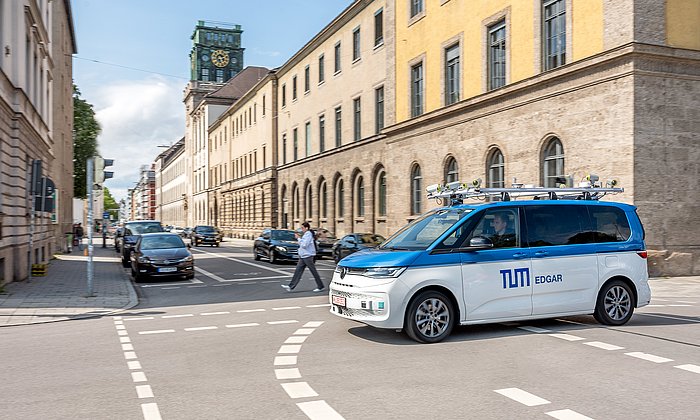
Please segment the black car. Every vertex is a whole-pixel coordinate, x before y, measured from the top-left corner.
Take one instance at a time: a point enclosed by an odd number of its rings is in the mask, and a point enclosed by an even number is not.
[[[221,239],[217,230],[214,226],[203,225],[195,226],[190,235],[191,242],[194,246],[201,245],[205,244],[219,247],[220,245]]]
[[[118,227],[115,232],[114,237],[114,247],[116,252],[120,252],[121,249],[120,244],[123,238],[123,234],[124,228],[122,227]]]
[[[182,276],[188,279],[194,278],[194,264],[192,255],[182,239],[178,234],[168,233],[152,233],[141,235],[131,253],[131,274],[135,281],[139,282],[151,277]]]
[[[298,260],[298,250],[299,246],[293,230],[279,229],[265,229],[260,236],[254,242],[253,251],[255,260],[260,260],[261,257],[268,258],[271,264],[283,260],[294,261]]]
[[[132,250],[139,238],[143,234],[164,232],[163,227],[159,221],[151,220],[137,220],[135,221],[129,221],[124,224],[124,228],[119,239],[118,237],[121,250],[121,259],[123,267],[130,267],[130,255]]]
[[[332,252],[333,253],[333,257],[336,263],[340,261],[343,258],[353,253],[363,249],[376,247],[386,240],[384,237],[380,235],[369,233],[352,233],[345,236],[334,244]]]
[[[333,245],[336,243],[337,239],[331,232],[324,228],[320,228],[313,230],[316,239],[317,247],[317,257],[332,257],[333,253]]]

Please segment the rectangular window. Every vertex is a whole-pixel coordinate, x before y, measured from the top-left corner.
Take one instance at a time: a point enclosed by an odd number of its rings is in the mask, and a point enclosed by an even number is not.
[[[459,101],[460,93],[460,51],[459,44],[455,44],[445,50],[445,105],[449,105]]]
[[[341,137],[342,131],[342,114],[341,107],[337,107],[335,110],[335,139],[336,147],[340,147],[342,143],[342,135]]]
[[[318,83],[321,84],[325,79],[325,61],[324,56],[323,54],[319,56],[318,63]]]
[[[422,62],[411,68],[411,117],[415,117],[421,115],[423,112],[423,65]]]
[[[262,100],[262,116],[265,116],[266,114],[266,97],[267,96],[263,95]]]
[[[360,29],[359,27],[355,29],[354,28],[352,36],[353,42],[353,61],[359,60],[361,52],[360,47]]]
[[[361,98],[357,98],[353,100],[353,124],[354,140],[357,141],[361,139]]]
[[[319,118],[319,147],[321,153],[325,150],[325,117],[326,116],[322,115]]]
[[[202,69],[201,70],[201,75],[202,81],[209,81],[209,69],[205,68],[204,68]]]
[[[339,42],[335,44],[334,53],[334,72],[337,73],[341,71],[341,43]]]
[[[310,67],[307,65],[305,68],[304,77],[305,75],[304,85],[304,89],[305,93],[308,93],[310,90]]]
[[[495,89],[504,86],[506,82],[506,28],[505,19],[490,27],[488,31],[488,86],[489,90]]]
[[[293,128],[293,161],[296,161],[298,158],[298,132],[297,128]]]
[[[375,89],[375,133],[377,134],[383,129],[384,125],[384,90],[383,86]]]
[[[410,17],[413,17],[423,12],[424,7],[423,0],[410,0],[411,4],[410,15]]]
[[[282,139],[282,156],[283,164],[286,164],[287,160],[287,138],[286,134],[283,134]]]
[[[266,146],[263,146],[262,149],[262,165],[263,169],[266,168]]]
[[[294,102],[297,98],[297,76],[293,76],[292,81],[292,99]]]
[[[379,46],[383,44],[383,9],[381,9],[375,13],[374,18],[374,45],[375,47]]]
[[[306,122],[305,127],[305,133],[306,153],[305,157],[306,156],[308,157],[311,153],[311,124],[310,122]]]
[[[216,82],[219,83],[223,83],[224,81],[224,73],[222,69],[217,69],[216,72]]]
[[[286,84],[283,84],[282,87],[282,96],[281,100],[282,104],[282,107],[285,107],[286,105]]]
[[[543,34],[542,38],[543,46],[543,66],[544,70],[549,70],[560,66],[566,64],[566,15],[565,0],[543,0]]]

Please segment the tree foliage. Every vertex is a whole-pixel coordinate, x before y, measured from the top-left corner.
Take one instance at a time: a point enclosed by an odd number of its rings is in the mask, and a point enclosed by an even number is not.
[[[104,199],[104,208],[105,210],[109,210],[118,209],[119,205],[115,200],[107,187],[103,187]]]
[[[74,83],[73,88],[74,122],[74,150],[73,154],[74,172],[74,197],[79,198],[83,198],[87,197],[86,174],[87,159],[94,157],[97,153],[97,138],[100,133],[101,129],[95,117],[93,106],[80,97],[80,91]]]

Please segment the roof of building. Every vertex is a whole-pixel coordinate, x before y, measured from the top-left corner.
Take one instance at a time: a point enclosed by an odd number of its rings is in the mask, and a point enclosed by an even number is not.
[[[206,98],[237,99],[241,97],[270,71],[268,68],[255,66],[248,66],[235,76],[229,80],[226,84],[217,90],[206,95]]]

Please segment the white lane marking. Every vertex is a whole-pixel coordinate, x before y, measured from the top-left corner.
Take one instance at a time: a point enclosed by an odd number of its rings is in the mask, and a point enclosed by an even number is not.
[[[120,316],[116,316],[112,318],[115,320],[120,320],[123,318]]]
[[[246,283],[239,283],[242,282],[255,281],[275,279],[286,279],[288,276],[281,276],[271,276],[255,277],[236,279],[225,279],[220,281],[225,282],[243,284],[248,284]],[[262,283],[278,283],[282,280],[276,280],[274,281],[268,281]],[[255,283],[250,283],[253,284]]]
[[[308,335],[312,333],[313,333],[314,329],[312,328],[303,328],[296,330],[294,333],[294,335]]]
[[[126,337],[119,337],[120,341],[120,343],[130,343],[131,341],[131,340],[128,336]]]
[[[544,329],[536,327],[530,326],[519,326],[518,328],[523,330],[535,333],[542,333],[551,332],[551,330]]]
[[[316,304],[314,305],[308,305],[305,307],[311,308],[326,307],[330,307],[330,304]]]
[[[196,279],[191,279],[185,282],[181,281],[176,283],[175,282],[154,284],[140,285],[141,288],[159,287],[170,286],[181,286],[184,284],[203,284],[203,281]]]
[[[120,336],[127,336],[128,334],[128,332],[124,330],[119,330],[121,331],[117,331],[117,334]]]
[[[160,289],[165,290],[172,290],[182,288],[179,286],[173,286],[171,287],[163,287]]]
[[[142,331],[137,333],[141,335],[157,334],[168,333],[172,333],[176,331],[172,329],[168,329],[166,330],[162,330]]]
[[[243,324],[236,324],[226,325],[227,328],[237,328],[244,327],[257,326],[260,324],[256,323],[245,323]]]
[[[691,301],[677,301],[679,303],[683,303],[694,304],[697,302]]]
[[[289,324],[293,323],[297,323],[300,321],[294,320],[283,320],[279,321],[271,321],[266,323],[270,325]]]
[[[213,330],[218,329],[218,327],[216,326],[207,326],[203,327],[199,327],[187,328],[183,329],[186,331],[194,331]]]
[[[320,327],[323,323],[323,321],[310,321],[312,322],[307,322],[307,323],[303,325],[303,327],[308,328],[313,328]]]
[[[344,418],[323,400],[318,401],[311,401],[296,404],[311,420],[344,420]]]
[[[128,367],[131,370],[138,370],[142,369],[141,365],[139,361],[129,361],[128,363],[127,361]]]
[[[649,361],[656,363],[664,363],[669,362],[674,360],[641,352],[631,352],[629,353],[625,353],[625,355]]]
[[[262,284],[273,283],[280,283],[280,281],[278,280],[268,280],[266,281],[261,281]]]
[[[219,311],[221,312],[217,312],[201,313],[200,315],[204,316],[217,315],[230,314],[230,312],[228,311]]]
[[[132,317],[128,318],[124,318],[124,321],[129,321],[146,320],[152,320],[155,318],[153,317]]]
[[[273,311],[286,310],[295,309],[299,309],[302,307],[296,306],[290,306],[288,307],[282,307],[272,308]]]
[[[122,350],[125,351],[129,351],[134,350],[133,345],[131,344],[122,344]]]
[[[650,305],[646,305],[645,308],[661,307],[665,307],[668,305],[658,304],[648,304]]]
[[[290,337],[286,339],[284,343],[287,344],[300,344],[304,342],[308,337],[309,336],[290,336]]]
[[[668,307],[690,307],[694,305],[686,304],[669,304]]]
[[[136,389],[138,398],[150,398],[154,397],[154,395],[150,386],[151,385],[138,385],[140,386],[136,386]]]
[[[559,410],[555,411],[547,412],[545,414],[556,419],[561,420],[594,420],[591,418],[586,416],[572,410],[568,409]]]
[[[319,395],[309,386],[307,382],[294,382],[290,383],[283,383],[281,384],[283,388],[287,393],[289,397],[294,399],[299,398],[315,397]]]
[[[551,402],[549,401],[527,392],[518,388],[507,388],[494,391],[504,396],[527,406],[534,406],[548,404]]]
[[[195,267],[195,271],[196,271],[200,273],[217,281],[223,281],[225,280],[221,277],[217,275],[203,269],[199,267]]]
[[[583,344],[598,348],[605,350],[620,350],[625,348],[620,346],[609,344],[602,342],[595,341],[593,342],[589,342],[583,343]]]
[[[302,346],[300,345],[282,345],[279,350],[277,354],[298,354],[300,351]]]
[[[166,319],[173,318],[192,317],[195,315],[193,314],[181,314],[177,315],[165,315],[160,318]]]
[[[124,352],[124,356],[126,360],[137,359],[136,353],[132,351],[130,352]]]
[[[147,382],[147,379],[144,372],[133,372],[131,373],[133,382]]]
[[[277,366],[292,365],[296,365],[297,363],[297,356],[276,356],[274,360],[274,365]]]
[[[550,336],[568,341],[575,341],[584,340],[584,338],[573,335],[561,333],[553,333],[551,334],[547,334]]]
[[[267,310],[263,309],[250,309],[248,310],[239,310],[235,312],[240,313],[246,313],[259,312],[263,312]]]
[[[115,320],[114,323],[116,325],[123,325],[123,321],[121,320]]]
[[[284,369],[275,369],[275,374],[277,379],[280,380],[293,379],[297,379],[301,378],[301,375],[298,368],[288,368]]]
[[[209,286],[206,285],[197,285],[193,286],[187,286],[187,288],[205,288]]]
[[[127,328],[123,325],[117,325],[114,327],[118,330],[124,330]]]
[[[694,323],[700,323],[700,320],[690,319],[677,317],[661,315],[646,313],[638,313],[638,315],[654,317],[669,319],[677,320],[682,321]]]
[[[687,364],[683,365],[674,366],[675,369],[676,368],[684,370],[691,372],[700,374],[700,366],[691,364]]]
[[[144,420],[162,420],[158,407],[156,403],[149,403],[143,404],[141,406],[144,418]]]
[[[291,273],[287,273],[281,270],[254,263],[249,262],[244,260],[228,257],[223,254],[214,253],[198,249],[197,251],[207,254],[215,256],[233,261],[269,271],[285,274],[287,276],[291,276]]]

